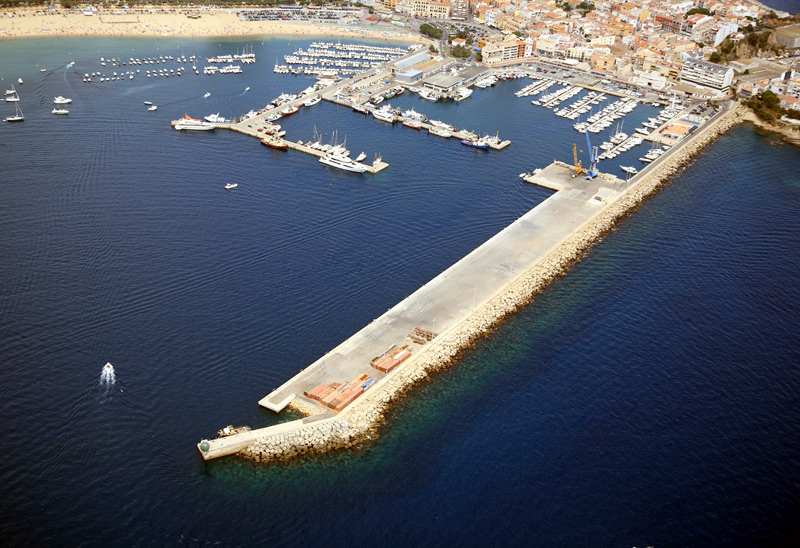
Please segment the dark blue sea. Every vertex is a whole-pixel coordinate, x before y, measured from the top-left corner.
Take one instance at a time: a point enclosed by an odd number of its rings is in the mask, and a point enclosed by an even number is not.
[[[550,195],[519,180],[518,174],[570,156],[581,137],[567,121],[512,95],[528,81],[505,81],[458,104],[432,104],[406,94],[395,102],[449,122],[513,140],[506,151],[480,151],[405,128],[392,127],[328,102],[306,109],[281,123],[291,139],[346,137],[350,151],[381,155],[391,166],[376,176],[337,172],[300,153],[269,150],[250,137],[223,131],[188,134],[170,129],[169,121],[183,115],[239,115],[284,92],[298,92],[314,80],[271,73],[275,59],[309,43],[285,37],[262,41],[147,39],[26,39],[0,42],[0,86],[17,80],[25,122],[0,126],[0,546],[605,546],[787,546],[798,539],[800,511],[800,153],[743,125],[724,136],[593,248],[569,274],[391,411],[378,439],[356,449],[265,467],[234,457],[204,464],[194,445],[228,423],[264,426],[289,419],[258,408],[259,399]],[[100,70],[99,57],[232,53],[251,45],[259,61],[240,74],[84,84],[82,74]],[[74,99],[65,118],[50,115],[56,94]],[[656,109],[639,106],[624,122],[631,130]],[[112,362],[118,381],[111,387],[99,383],[102,365]],[[632,166],[642,149],[615,160]],[[2,118],[14,111],[10,103],[0,103]]]

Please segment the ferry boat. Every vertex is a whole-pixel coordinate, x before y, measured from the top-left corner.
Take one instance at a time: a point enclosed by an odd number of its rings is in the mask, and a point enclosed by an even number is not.
[[[52,114],[57,115],[65,115],[69,114],[69,110],[62,108],[55,108],[52,110]]]
[[[363,173],[367,170],[367,166],[358,162],[357,162],[346,155],[333,153],[334,154],[327,154],[319,159],[319,162],[326,165],[347,171],[359,173]]]
[[[212,123],[205,122],[201,120],[191,118],[187,114],[183,117],[176,121],[174,128],[177,130],[183,130],[206,131],[215,129]]]
[[[54,98],[54,104],[68,104],[72,102],[72,100],[68,98],[66,98],[62,96],[58,96]]]
[[[227,190],[230,190],[238,187],[238,183],[227,183],[224,188]]]

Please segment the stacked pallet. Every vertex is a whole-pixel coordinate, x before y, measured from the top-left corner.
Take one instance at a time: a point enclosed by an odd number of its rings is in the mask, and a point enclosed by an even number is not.
[[[371,360],[371,366],[374,368],[387,373],[391,371],[411,356],[411,349],[406,345],[401,348],[394,347],[380,356],[377,357]]]
[[[322,404],[336,411],[340,411],[361,395],[370,386],[374,383],[375,379],[363,373],[351,381],[343,384],[336,382],[329,385],[321,384],[306,392],[305,395],[309,398],[318,401]]]
[[[423,345],[427,342],[432,341],[436,334],[430,331],[423,329],[417,326],[408,336],[414,343],[418,344]]]

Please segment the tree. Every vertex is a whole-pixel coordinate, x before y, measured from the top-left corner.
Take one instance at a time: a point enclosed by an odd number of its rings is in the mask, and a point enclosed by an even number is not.
[[[477,53],[476,51],[475,57],[478,62],[482,62],[482,54],[479,50]]]
[[[471,54],[471,49],[460,46],[455,46],[451,49],[450,53],[453,57],[460,58],[468,58]]]
[[[693,8],[691,9],[685,13],[685,17],[689,17],[690,16],[698,13],[706,15],[711,15],[712,13],[709,9],[705,8]]]
[[[571,12],[573,8],[572,7],[570,4],[565,4],[561,6],[561,9],[566,12]]]
[[[470,37],[468,37],[465,41],[466,45],[470,45],[473,44],[473,39]]]
[[[433,53],[437,53],[438,50],[431,44],[430,46],[429,44],[429,51]]]
[[[710,55],[709,60],[710,62],[715,63],[719,63],[723,60],[722,56],[719,52],[715,52]]]
[[[513,31],[513,32],[516,36],[521,37],[523,36],[522,32],[518,30]]]
[[[431,25],[425,23],[420,25],[419,29],[421,33],[425,34],[434,38],[441,38],[443,31],[440,29]]]

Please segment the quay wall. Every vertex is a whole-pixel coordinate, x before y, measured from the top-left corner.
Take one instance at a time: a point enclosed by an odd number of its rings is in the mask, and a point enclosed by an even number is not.
[[[258,462],[270,462],[290,459],[302,455],[350,447],[377,436],[389,406],[403,397],[411,387],[428,379],[431,372],[445,368],[478,338],[484,336],[499,325],[506,317],[533,300],[549,283],[563,275],[607,232],[628,215],[642,202],[659,190],[669,178],[679,171],[707,146],[732,127],[744,121],[744,108],[734,104],[719,113],[696,132],[692,139],[675,147],[636,177],[636,182],[606,207],[601,209],[573,231],[532,268],[498,291],[490,299],[479,305],[468,318],[440,334],[419,354],[388,375],[338,415],[304,424],[290,431],[258,438],[239,454]],[[290,406],[307,415],[318,413],[320,408],[295,398]]]

